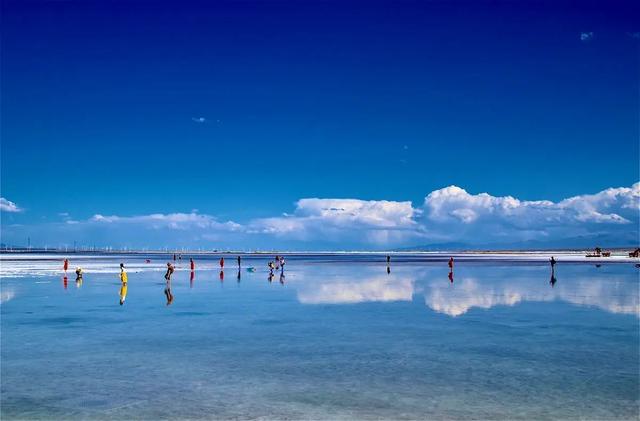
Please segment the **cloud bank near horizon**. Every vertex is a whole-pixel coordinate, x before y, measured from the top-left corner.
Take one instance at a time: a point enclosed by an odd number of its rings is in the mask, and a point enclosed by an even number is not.
[[[66,214],[60,222],[35,225],[2,225],[3,243],[20,244],[26,236],[43,237],[37,242],[53,246],[72,243],[76,239],[78,244],[137,248],[186,247],[255,249],[259,248],[324,249],[385,249],[423,244],[452,242],[477,245],[523,242],[531,240],[550,242],[574,237],[599,235],[638,238],[640,211],[640,181],[629,187],[610,188],[594,194],[579,195],[556,202],[547,200],[527,201],[510,196],[494,196],[487,193],[472,194],[457,186],[451,186],[433,191],[426,196],[422,204],[415,206],[409,201],[305,198],[297,201],[292,213],[274,217],[254,219],[244,223],[221,221],[214,216],[197,212],[127,216],[97,214],[87,220],[75,220]],[[3,211],[14,212],[18,207],[12,201],[6,210],[3,203]]]

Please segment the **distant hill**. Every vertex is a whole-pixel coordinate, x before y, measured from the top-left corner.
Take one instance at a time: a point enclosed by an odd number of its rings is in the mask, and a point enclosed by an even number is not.
[[[414,246],[395,249],[397,251],[439,251],[443,250],[454,251],[477,250],[543,250],[566,249],[591,249],[597,246],[604,248],[628,248],[633,249],[640,246],[640,241],[636,233],[631,232],[623,236],[618,235],[600,234],[584,236],[570,237],[561,239],[549,240],[534,240],[507,242],[491,243],[482,243],[474,244],[459,242],[448,242]]]

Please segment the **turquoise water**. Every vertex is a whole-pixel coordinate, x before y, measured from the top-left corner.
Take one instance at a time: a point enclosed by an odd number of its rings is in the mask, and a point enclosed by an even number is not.
[[[145,267],[143,258],[125,258],[126,265],[131,267],[126,302],[119,306],[118,258],[89,258],[81,263],[96,270],[85,272],[83,284],[77,287],[72,269],[65,284],[61,274],[51,275],[35,264],[32,275],[2,278],[1,331],[1,419],[39,419],[290,418],[336,419],[370,418],[527,419],[536,418],[637,419],[639,415],[639,270],[631,264],[559,264],[552,287],[548,265],[523,262],[458,262],[450,283],[446,261],[394,261],[389,271],[378,256],[353,259],[337,256],[289,258],[282,281],[278,270],[269,283],[265,259],[245,259],[239,280],[235,261],[228,258],[222,281],[216,261],[199,261],[192,283],[186,261],[180,263],[171,283],[172,302],[168,306],[162,261]],[[60,261],[42,262],[56,269]],[[256,273],[246,272],[246,266],[256,266]],[[2,261],[5,271],[12,261]]]

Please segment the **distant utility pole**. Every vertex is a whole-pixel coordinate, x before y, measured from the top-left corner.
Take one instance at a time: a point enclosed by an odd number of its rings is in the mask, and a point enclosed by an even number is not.
[[[31,244],[30,237],[28,237],[28,249],[32,248],[31,247]]]

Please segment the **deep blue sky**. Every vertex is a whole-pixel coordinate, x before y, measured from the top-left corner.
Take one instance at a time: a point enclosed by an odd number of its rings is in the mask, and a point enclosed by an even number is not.
[[[198,210],[224,219],[243,220],[291,211],[297,198],[310,197],[410,200],[419,205],[431,190],[454,184],[476,193],[556,200],[638,181],[640,5],[637,1],[529,2],[323,2],[58,1],[2,0],[2,195],[29,211],[5,216],[13,222],[31,222],[66,212],[83,219],[97,213],[127,215]],[[581,33],[592,32],[590,39],[581,41]],[[191,119],[205,117],[203,124]]]

